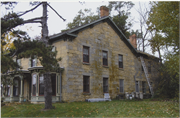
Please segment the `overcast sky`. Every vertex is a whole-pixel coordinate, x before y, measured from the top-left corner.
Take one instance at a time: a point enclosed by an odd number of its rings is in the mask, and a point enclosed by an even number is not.
[[[49,35],[51,35],[62,32],[60,31],[67,28],[67,23],[72,22],[74,17],[78,14],[78,11],[82,9],[83,10],[86,8],[91,9],[92,12],[94,12],[94,14],[97,14],[97,7],[99,7],[103,5],[108,5],[108,1],[87,2],[87,0],[83,5],[78,2],[66,2],[68,1],[55,2],[51,1],[53,2],[47,2],[65,19],[66,19],[65,23],[53,10],[48,7],[48,21]],[[40,36],[41,34],[41,24],[26,24],[24,25],[16,28],[18,28],[27,31],[30,37],[32,38],[36,36]],[[139,8],[139,1],[133,1],[134,5],[135,4],[133,8],[130,10],[131,14],[131,18],[133,23],[133,27],[130,29],[136,31],[134,30],[140,29],[139,20],[138,22],[139,16],[139,15],[137,11]],[[29,3],[29,1],[25,1],[27,2],[19,2],[15,7],[13,10],[15,12],[19,12],[31,9],[32,8],[33,8]],[[27,19],[29,19],[42,16],[42,6],[40,6],[32,12],[30,12],[24,15],[22,18]],[[1,17],[9,12],[5,10],[4,7],[1,7]],[[149,2],[147,1],[144,2],[140,1],[141,5],[146,4],[147,7]],[[147,52],[151,53],[149,49],[149,52],[147,49]]]
[[[53,10],[48,7],[48,21],[49,35],[56,34],[54,33],[59,33],[62,29],[66,29],[66,27],[67,23],[72,22],[74,17],[77,15],[79,10],[87,8],[93,10],[91,11],[95,13],[93,14],[97,14],[97,7],[99,7],[103,5],[108,5],[108,2],[106,1],[100,1],[96,2],[85,2],[83,5],[78,2],[49,2],[52,7],[64,18],[66,19],[65,23],[61,18],[59,18]],[[40,35],[41,31],[41,29],[40,24],[27,24],[25,25],[17,28],[20,28],[28,31],[28,32],[31,38],[32,37]],[[139,15],[136,10],[137,10],[139,6],[139,2],[137,0],[136,2],[132,2],[135,4],[133,8],[131,10],[131,17],[133,20],[133,25],[132,29],[134,30],[139,29],[139,25],[138,21]],[[39,6],[37,9],[32,12],[30,12],[23,16],[24,20],[28,19],[42,16],[42,6]],[[29,2],[20,2],[15,6],[14,11],[23,11],[28,10],[32,8],[33,7],[29,5]],[[2,16],[8,13],[2,6],[1,9],[1,16]],[[145,3],[148,4],[148,2]]]

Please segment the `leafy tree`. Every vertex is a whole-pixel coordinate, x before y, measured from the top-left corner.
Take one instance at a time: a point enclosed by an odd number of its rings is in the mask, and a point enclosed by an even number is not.
[[[152,6],[147,23],[148,26],[149,24],[149,28],[153,33],[154,31],[152,40],[149,40],[151,47],[151,48],[153,52],[158,51],[159,55],[161,55],[159,51],[165,48],[168,50],[163,50],[165,54],[163,57],[164,57],[164,62],[162,63],[161,72],[161,76],[158,87],[159,89],[158,94],[162,96],[173,98],[179,96],[179,88],[178,90],[179,84],[179,67],[178,69],[179,61],[179,2],[149,2]],[[171,50],[168,49],[170,48]]]
[[[81,10],[77,13],[79,14],[75,16],[72,23],[68,23],[67,25],[67,29],[65,30],[61,30],[64,31],[80,26],[88,23],[89,23],[98,19],[99,19],[99,15],[94,15],[94,13],[90,11],[92,10],[90,9],[84,9],[84,11]]]
[[[47,2],[33,2],[32,5],[36,5],[35,7],[31,9],[24,12],[19,13],[15,13],[13,12],[8,14],[1,18],[1,24],[2,28],[1,32],[2,34],[10,31],[17,26],[22,25],[28,23],[41,23],[42,25],[42,37],[40,41],[32,41],[27,37],[26,33],[22,31],[14,30],[13,33],[19,38],[13,42],[15,47],[15,49],[10,51],[11,52],[7,55],[2,54],[1,57],[3,64],[2,68],[4,74],[7,70],[11,68],[13,69],[19,66],[16,63],[12,61],[12,57],[16,56],[16,60],[20,58],[27,58],[29,57],[34,58],[36,55],[39,60],[40,60],[41,64],[43,67],[43,71],[40,72],[44,74],[44,82],[45,90],[44,88],[45,105],[45,109],[49,109],[53,108],[52,103],[52,89],[50,73],[52,71],[56,71],[60,69],[59,66],[58,61],[61,59],[58,59],[54,58],[57,53],[58,52],[52,52],[52,46],[49,45],[48,40],[48,36],[47,17],[47,6],[48,6],[54,11],[55,11],[58,16],[64,20]],[[20,17],[27,13],[36,9],[36,8],[41,5],[43,6],[43,16],[41,17],[25,20],[21,18]],[[6,2],[8,3],[1,3],[6,5],[10,4],[14,4],[10,2]],[[1,35],[1,42],[5,41]],[[8,63],[9,61],[9,66],[5,67]],[[26,37],[21,37],[24,36]]]
[[[160,96],[162,97],[175,98],[179,98],[179,55],[174,55],[170,53],[166,53],[168,54],[165,54],[165,59],[163,64],[161,68],[161,77],[159,81],[158,88],[158,90],[156,94],[160,97]]]
[[[179,49],[179,2],[153,2],[149,3],[152,5],[151,11],[149,15],[149,17],[147,23],[150,27],[149,28],[152,32],[153,30],[159,33],[160,36],[161,34],[163,38],[164,37],[163,43],[164,41],[164,46],[168,49],[170,47],[174,48],[173,49],[173,52],[178,53]]]
[[[128,31],[132,25],[132,24],[129,20],[128,22],[129,15],[130,17],[130,13],[129,10],[135,5],[131,2],[117,1],[113,2],[109,2],[109,3],[108,7],[112,16],[113,21],[114,21],[117,26],[127,38],[129,37],[129,33]],[[112,15],[112,11],[116,12],[116,14],[114,15]]]

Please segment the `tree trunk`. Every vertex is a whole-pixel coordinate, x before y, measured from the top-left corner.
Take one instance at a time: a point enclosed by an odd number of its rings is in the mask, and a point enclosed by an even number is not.
[[[45,74],[44,72],[44,92],[45,104],[45,108],[43,109],[51,109],[53,108],[52,103],[52,88],[51,77],[50,72],[46,72]],[[48,46],[48,33],[47,18],[47,2],[44,2],[42,3],[43,7],[43,11],[42,26],[42,41],[46,44],[44,45]]]
[[[52,105],[52,86],[51,82],[52,84],[51,80],[51,76],[49,72],[46,72],[44,75],[44,84],[45,88],[44,86],[44,92],[45,104],[45,108],[43,109],[50,109],[54,108]]]

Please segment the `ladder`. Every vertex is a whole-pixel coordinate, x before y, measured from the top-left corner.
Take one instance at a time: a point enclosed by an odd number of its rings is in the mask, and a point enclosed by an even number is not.
[[[154,94],[153,89],[151,83],[150,85],[149,77],[145,64],[144,60],[142,56],[140,56],[140,59],[144,70],[147,81],[150,89],[151,95],[154,96]]]

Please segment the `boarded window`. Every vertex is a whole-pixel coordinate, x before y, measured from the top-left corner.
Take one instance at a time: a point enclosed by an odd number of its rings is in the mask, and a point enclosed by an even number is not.
[[[139,83],[140,82],[136,81],[136,92],[139,92]]]
[[[108,66],[108,52],[107,51],[103,51],[103,64],[104,66]]]
[[[103,78],[103,91],[104,93],[108,93],[108,78]]]
[[[89,93],[89,76],[83,76],[83,92],[88,93]]]
[[[124,91],[124,80],[122,79],[120,79],[120,92],[123,93]]]
[[[88,63],[89,63],[89,47],[83,46],[83,62]]]
[[[145,93],[146,93],[146,82],[144,81],[142,81],[142,92]]]
[[[119,68],[123,68],[123,55],[119,55]]]
[[[35,73],[32,77],[32,95],[36,96],[34,95],[36,95],[36,85],[37,75]]]

